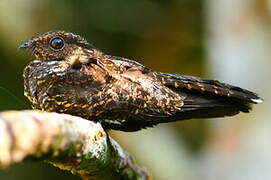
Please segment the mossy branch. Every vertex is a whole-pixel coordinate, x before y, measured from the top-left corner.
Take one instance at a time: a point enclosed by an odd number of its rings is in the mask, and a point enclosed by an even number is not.
[[[12,164],[20,162],[26,159],[44,160],[63,170],[67,170],[85,179],[146,179],[150,179],[146,170],[139,167],[134,163],[130,155],[125,152],[113,139],[109,137],[100,124],[70,115],[54,113],[42,112],[31,110],[23,111],[6,111],[0,113],[0,168],[5,168]]]

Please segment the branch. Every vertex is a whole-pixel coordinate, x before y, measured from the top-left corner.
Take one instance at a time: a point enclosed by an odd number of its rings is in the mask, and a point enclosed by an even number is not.
[[[148,173],[143,169],[135,165],[131,157],[111,138],[107,134],[103,129],[100,124],[70,115],[54,113],[42,112],[31,110],[23,111],[8,111],[0,113],[0,168],[5,168],[12,164],[20,162],[26,159],[44,160],[63,170],[67,170],[85,179],[150,179]]]

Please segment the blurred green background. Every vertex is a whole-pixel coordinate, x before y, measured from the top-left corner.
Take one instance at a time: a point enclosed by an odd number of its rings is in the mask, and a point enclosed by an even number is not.
[[[0,0],[0,110],[23,109],[30,109],[29,104],[23,94],[23,83],[22,72],[24,67],[33,59],[26,54],[17,51],[18,45],[33,36],[51,30],[68,30],[81,35],[101,50],[109,54],[134,59],[157,71],[179,73],[218,79],[225,82],[241,86],[257,92],[265,99],[264,103],[256,106],[251,114],[241,114],[234,117],[217,120],[195,120],[159,125],[154,128],[132,133],[128,133],[112,131],[111,135],[120,143],[122,147],[132,154],[140,165],[146,167],[152,174],[154,178],[159,180],[188,179],[224,180],[243,179],[271,179],[271,150],[270,100],[271,83],[270,62],[271,52],[270,46],[271,40],[271,0],[176,0],[91,0],[57,0]],[[33,163],[27,162],[0,171],[0,179],[80,179],[66,172],[44,163]]]

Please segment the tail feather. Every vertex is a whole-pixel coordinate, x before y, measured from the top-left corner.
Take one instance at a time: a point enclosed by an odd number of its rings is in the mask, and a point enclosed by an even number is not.
[[[215,117],[232,115],[236,114],[241,111],[244,112],[249,112],[251,109],[253,104],[261,103],[263,100],[255,93],[242,88],[219,82],[220,81],[200,78],[196,77],[177,74],[163,73],[157,73],[157,77],[161,80],[162,83],[171,89],[186,97],[184,101],[184,105],[182,108],[182,112],[193,111],[194,113],[197,111],[203,112],[209,114],[207,115],[202,114],[202,116],[206,116],[208,117],[215,116]]]

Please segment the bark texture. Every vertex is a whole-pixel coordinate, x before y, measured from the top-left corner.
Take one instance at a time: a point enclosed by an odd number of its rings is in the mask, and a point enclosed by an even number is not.
[[[43,160],[61,169],[66,170],[85,179],[150,179],[148,172],[144,169],[137,166],[129,154],[124,151],[113,139],[109,137],[100,124],[77,117],[64,114],[42,112],[31,110],[23,111],[6,111],[0,113],[0,168],[5,168],[12,164],[20,162],[26,159],[37,160]]]

